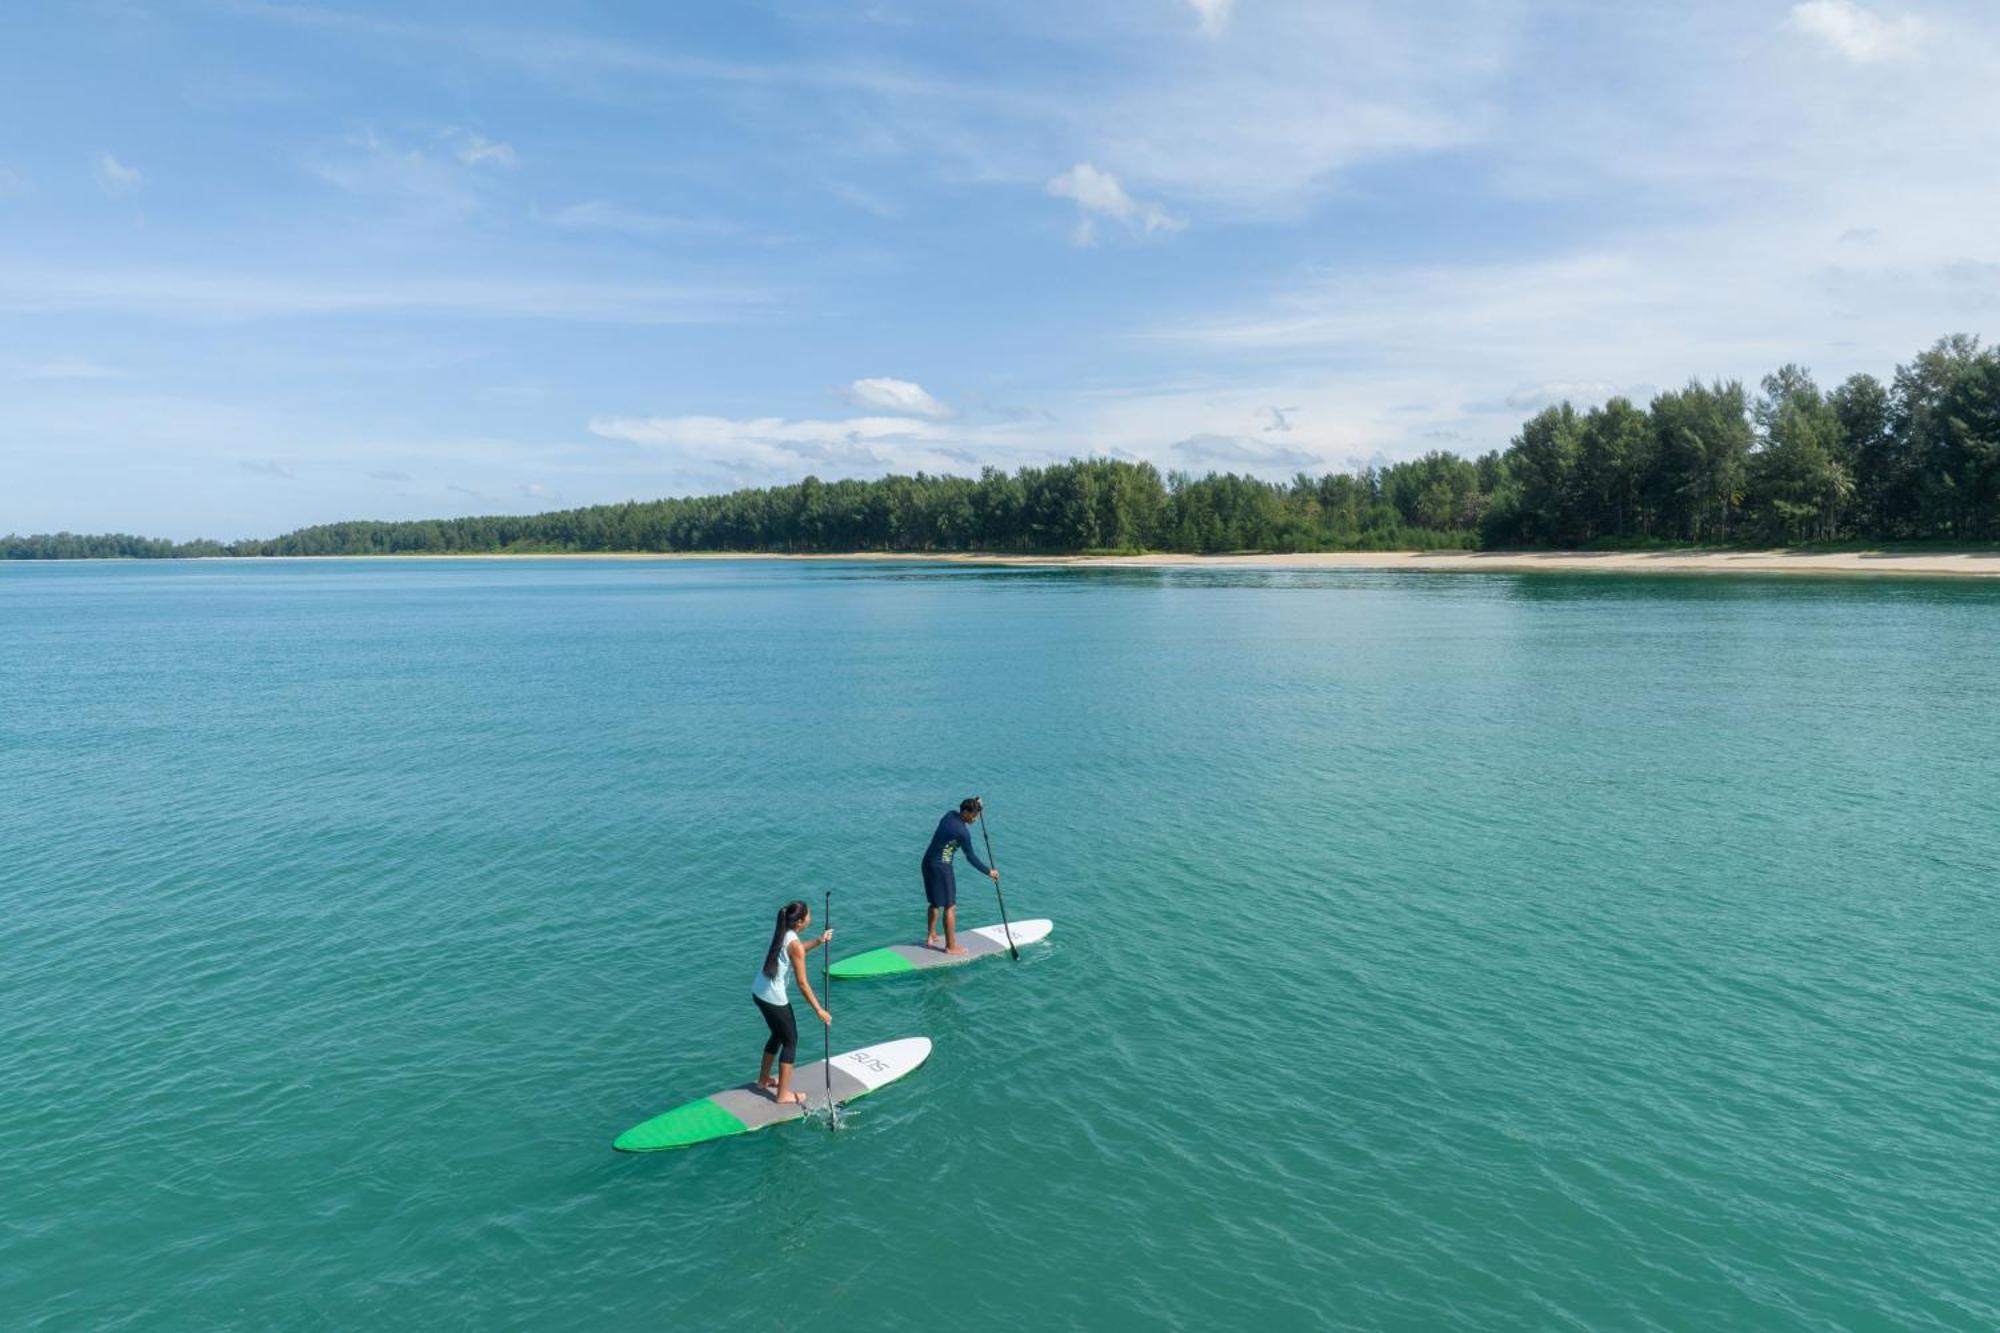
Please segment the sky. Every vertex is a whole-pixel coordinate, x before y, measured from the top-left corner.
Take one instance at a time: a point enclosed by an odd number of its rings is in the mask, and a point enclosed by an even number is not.
[[[1116,457],[1274,477],[1503,447],[1535,409],[1804,364],[1824,381],[1891,370],[1940,336],[2000,325],[2000,7],[1986,0],[1066,0],[742,0],[726,5],[79,0],[15,13],[0,51],[0,532],[109,531],[233,540],[338,519],[524,512],[793,481]]]

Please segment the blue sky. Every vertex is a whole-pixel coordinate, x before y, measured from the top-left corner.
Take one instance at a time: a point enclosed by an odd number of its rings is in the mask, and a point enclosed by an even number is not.
[[[0,58],[0,531],[111,530],[234,538],[340,518],[512,512],[819,477],[1016,465],[1091,453],[1275,475],[1504,445],[1524,415],[1555,399],[1647,394],[1695,374],[1752,378],[1797,359],[1826,379],[1889,368],[1944,332],[1987,332],[2000,297],[2000,12],[1984,0],[1692,0],[1670,5],[1563,0],[1076,0],[1072,3],[409,4],[83,1],[12,18]]]

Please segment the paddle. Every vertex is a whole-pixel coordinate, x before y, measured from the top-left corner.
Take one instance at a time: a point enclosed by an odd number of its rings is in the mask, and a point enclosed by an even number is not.
[[[1018,962],[1019,958],[1018,950],[1014,943],[1004,901],[1004,896],[997,878],[994,883],[1000,911],[1003,919],[1003,931],[1006,935],[1012,960]],[[986,848],[989,867],[997,870],[997,863],[993,855],[988,828],[988,818],[981,802],[980,823],[983,840]]]
[[[837,1114],[831,1090],[830,1024],[822,1024],[824,1052],[823,1068],[825,1075],[827,1115],[830,1132],[837,1128]],[[831,1000],[830,975],[830,947],[822,946],[822,1004]],[[831,930],[831,888],[825,890],[823,909],[823,930]]]

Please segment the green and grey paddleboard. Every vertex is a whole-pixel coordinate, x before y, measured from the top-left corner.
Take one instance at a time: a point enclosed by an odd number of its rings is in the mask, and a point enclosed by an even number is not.
[[[1054,927],[1049,918],[1012,922],[1010,928],[997,924],[958,932],[958,942],[968,951],[960,956],[946,953],[942,947],[933,948],[920,943],[891,945],[832,962],[829,975],[836,979],[858,979],[894,976],[934,968],[954,966],[1009,952],[1009,935],[1017,948],[1043,940]]]
[[[612,1147],[621,1152],[644,1152],[674,1149],[800,1120],[808,1107],[778,1105],[769,1093],[752,1085],[740,1085],[676,1107],[619,1135]],[[840,1106],[901,1078],[922,1065],[932,1052],[931,1040],[912,1036],[833,1056],[831,1080],[832,1101]],[[810,1110],[824,1110],[827,1098],[826,1060],[796,1066],[791,1088],[808,1094]]]

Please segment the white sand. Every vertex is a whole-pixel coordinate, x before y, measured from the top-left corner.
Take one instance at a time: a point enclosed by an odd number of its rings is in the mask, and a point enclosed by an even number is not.
[[[1765,574],[2000,577],[2000,551],[1909,554],[1888,552],[1696,551],[1654,552],[1339,552],[1276,554],[1190,555],[1162,553],[1131,556],[1049,556],[883,553],[788,555],[769,553],[581,553],[531,554],[498,553],[377,556],[212,557],[217,559],[376,560],[387,558],[500,560],[529,559],[596,560],[764,560],[921,561],[1054,567],[1077,566],[1124,567],[1322,569],[1489,573]]]

